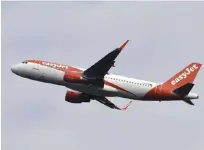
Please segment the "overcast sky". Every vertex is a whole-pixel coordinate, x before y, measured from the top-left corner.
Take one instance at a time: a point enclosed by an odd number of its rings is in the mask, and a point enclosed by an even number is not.
[[[202,67],[195,81],[196,85],[192,90],[200,94],[200,100],[194,100],[195,106],[191,106],[183,102],[150,102],[134,101],[127,112],[112,110],[94,101],[90,103],[78,105],[65,102],[64,97],[67,89],[64,87],[42,83],[22,78],[9,71],[12,65],[27,59],[40,59],[87,68],[126,40],[131,40],[121,55],[117,58],[116,67],[111,69],[111,73],[119,74],[131,77],[158,82],[163,82],[192,62],[204,63],[204,2],[183,2],[2,2],[2,9],[2,150],[31,150],[42,149],[57,150],[106,150],[110,149],[123,150],[165,150],[204,150],[204,94],[203,80],[204,72]],[[128,102],[128,99],[116,98],[110,98],[110,100],[121,106]]]

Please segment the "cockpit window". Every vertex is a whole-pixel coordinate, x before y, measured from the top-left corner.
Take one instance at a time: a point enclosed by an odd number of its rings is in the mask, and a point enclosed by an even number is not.
[[[27,61],[23,61],[22,63],[27,64],[28,62]]]

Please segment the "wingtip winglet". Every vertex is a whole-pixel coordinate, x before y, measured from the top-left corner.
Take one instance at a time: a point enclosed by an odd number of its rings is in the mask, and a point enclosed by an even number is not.
[[[131,100],[129,103],[122,108],[123,111],[124,109],[124,111],[128,109],[128,108],[132,102]]]
[[[121,51],[122,51],[129,41],[130,40],[125,40],[127,41],[123,43],[120,47]]]

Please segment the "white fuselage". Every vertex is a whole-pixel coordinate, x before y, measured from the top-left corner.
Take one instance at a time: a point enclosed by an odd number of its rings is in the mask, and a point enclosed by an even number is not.
[[[141,100],[148,91],[149,91],[158,85],[157,83],[140,80],[132,78],[130,78],[118,75],[109,74],[104,76],[105,83],[104,88],[101,88],[93,86],[89,86],[84,84],[78,83],[70,83],[63,80],[63,79],[65,72],[61,70],[47,66],[35,63],[30,62],[26,63],[27,64],[21,63],[14,66],[13,66],[11,70],[16,74],[23,77],[47,83],[51,83],[53,84],[65,86],[73,90],[99,96],[109,96],[111,97],[116,96],[125,98]],[[84,69],[79,68],[83,71]]]

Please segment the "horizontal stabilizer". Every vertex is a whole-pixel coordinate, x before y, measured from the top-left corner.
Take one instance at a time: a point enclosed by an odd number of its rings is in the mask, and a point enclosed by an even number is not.
[[[187,99],[183,100],[183,101],[191,105],[194,105],[194,103],[191,103],[193,102],[188,99]]]
[[[173,92],[180,95],[185,95],[189,94],[189,93],[192,89],[194,85],[193,83],[188,83],[174,90]]]

